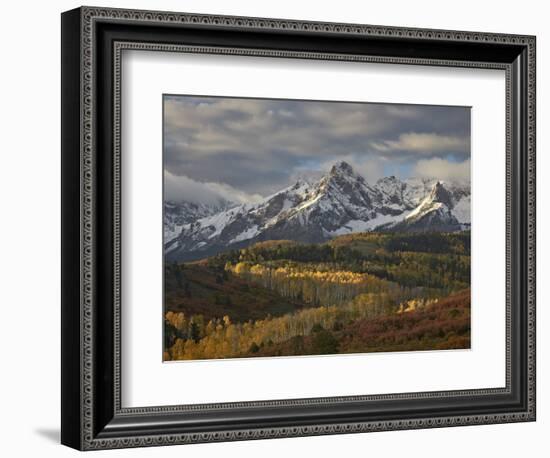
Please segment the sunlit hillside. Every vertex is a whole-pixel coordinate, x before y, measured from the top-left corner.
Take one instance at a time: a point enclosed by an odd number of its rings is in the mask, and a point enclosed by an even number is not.
[[[228,251],[200,261],[167,264],[165,270],[165,360],[174,360],[369,352],[411,350],[470,348],[470,232],[408,234],[371,232],[341,236],[320,244],[304,244],[286,240],[261,242],[244,249]]]

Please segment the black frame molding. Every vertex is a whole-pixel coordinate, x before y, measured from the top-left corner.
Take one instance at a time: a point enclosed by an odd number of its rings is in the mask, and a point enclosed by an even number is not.
[[[268,19],[82,7],[62,14],[62,444],[82,450],[390,430],[525,421],[535,421],[535,37],[527,36]],[[507,382],[505,388],[289,400],[135,408],[122,408],[120,398],[120,65],[122,52],[128,49],[311,59],[502,69],[506,72],[507,126],[507,263]]]

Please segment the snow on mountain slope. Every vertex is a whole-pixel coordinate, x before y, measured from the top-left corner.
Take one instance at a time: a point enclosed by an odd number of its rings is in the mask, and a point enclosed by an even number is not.
[[[342,161],[335,164],[320,180],[300,179],[293,185],[265,198],[262,202],[255,204],[243,204],[212,213],[200,208],[187,220],[180,219],[175,231],[171,230],[170,234],[179,233],[165,239],[165,251],[167,259],[180,260],[190,260],[212,255],[230,248],[240,248],[259,241],[285,239],[311,243],[323,241],[335,236],[357,232],[377,230],[459,230],[469,222],[469,187],[465,184],[445,183],[437,180],[415,179],[402,181],[393,176],[384,178],[372,186],[347,163]]]
[[[165,244],[177,237],[180,233],[183,226],[204,217],[214,215],[230,207],[236,205],[226,201],[221,201],[215,204],[208,205],[189,202],[177,202],[167,201],[164,205],[164,220],[163,224],[164,240]]]
[[[457,231],[463,229],[464,223],[469,223],[469,195],[466,196],[464,186],[446,184],[441,181],[436,181],[429,193],[419,204],[415,209],[410,212],[400,221],[386,225],[378,229],[397,231],[415,231],[419,232],[434,231]],[[456,215],[454,211],[460,203]]]

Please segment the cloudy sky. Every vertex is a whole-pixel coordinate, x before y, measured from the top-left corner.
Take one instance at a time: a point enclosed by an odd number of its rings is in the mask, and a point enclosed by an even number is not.
[[[167,95],[164,99],[164,155],[165,197],[170,200],[186,200],[198,202],[214,202],[221,196],[237,202],[256,201],[291,184],[299,176],[316,175],[327,171],[337,160],[346,160],[370,182],[389,175],[407,178],[412,176],[462,180],[470,178],[470,108],[462,107],[256,99]]]

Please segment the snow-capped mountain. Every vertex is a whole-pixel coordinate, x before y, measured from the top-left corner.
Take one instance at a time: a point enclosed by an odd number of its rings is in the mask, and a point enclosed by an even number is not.
[[[165,244],[178,236],[181,232],[182,227],[199,219],[216,214],[229,208],[236,205],[227,201],[222,200],[212,204],[195,203],[183,201],[181,202],[166,201],[164,205],[163,227]]]
[[[395,222],[379,228],[381,230],[426,232],[427,231],[444,231],[448,232],[461,230],[469,227],[470,221],[469,215],[470,197],[462,187],[446,185],[437,180],[432,186],[429,194],[422,199],[417,207],[411,211],[400,221]]]
[[[377,230],[402,231],[452,231],[464,229],[469,225],[469,185],[422,179],[400,180],[395,177],[385,177],[372,186],[347,163],[342,161],[334,165],[330,171],[319,180],[300,179],[293,185],[266,198],[260,203],[239,205],[202,216],[196,211],[198,217],[191,216],[186,222],[181,215],[176,231],[171,230],[170,234],[179,233],[172,237],[165,237],[165,256],[171,260],[190,260],[205,257],[230,248],[242,248],[258,241],[284,239],[306,242],[322,242],[335,236],[357,232]]]

